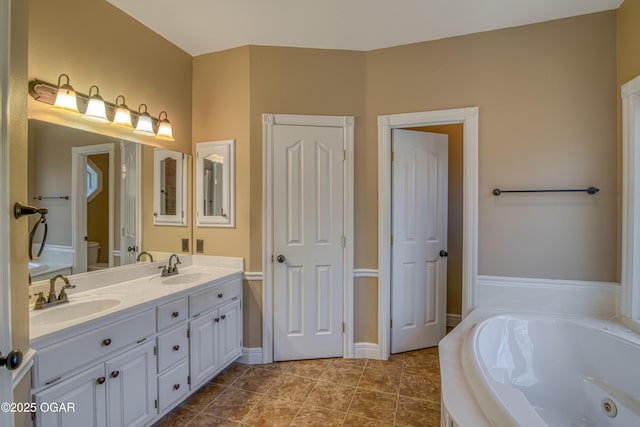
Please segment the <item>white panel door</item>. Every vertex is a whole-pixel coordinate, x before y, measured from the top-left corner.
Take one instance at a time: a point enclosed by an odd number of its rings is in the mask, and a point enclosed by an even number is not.
[[[342,356],[343,284],[343,186],[344,174],[343,159],[344,141],[342,128],[309,126],[275,125],[274,130],[273,160],[274,164],[274,325],[274,360],[292,360]]]
[[[140,178],[139,169],[139,158],[140,144],[129,142],[123,142],[121,145],[121,174],[122,178],[121,185],[121,254],[120,265],[131,264],[135,262],[138,249],[139,236],[138,224],[140,211],[139,196],[139,182]]]
[[[392,307],[391,352],[395,353],[434,346],[444,337],[446,330],[446,283],[448,144],[448,135],[394,129],[393,133],[392,218]]]

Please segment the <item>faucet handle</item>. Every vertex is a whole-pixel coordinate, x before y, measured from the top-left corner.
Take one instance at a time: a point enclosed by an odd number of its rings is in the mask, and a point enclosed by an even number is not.
[[[69,301],[68,300],[68,296],[66,292],[66,289],[73,289],[77,287],[74,285],[69,284],[65,284],[61,289],[59,294],[58,297],[58,301],[65,302]]]
[[[47,299],[44,297],[43,292],[38,292],[33,309],[36,310],[44,308],[44,306],[47,302]]]

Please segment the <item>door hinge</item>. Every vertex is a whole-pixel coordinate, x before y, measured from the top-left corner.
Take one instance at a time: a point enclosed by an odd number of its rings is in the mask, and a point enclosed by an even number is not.
[[[345,148],[343,151],[343,161],[346,161],[347,157],[347,152]]]
[[[345,322],[343,321],[341,326],[342,328],[342,333],[345,333]]]
[[[156,398],[154,401],[154,405],[157,410],[158,407],[158,401]]]
[[[190,329],[187,329],[187,338],[190,338]]]
[[[191,379],[189,374],[187,378],[187,382],[190,386],[191,384]]]
[[[346,246],[346,238],[345,236],[341,236],[341,244],[344,249]]]
[[[394,151],[391,151],[391,160],[393,163],[394,159]]]
[[[393,245],[394,241],[393,235],[391,235],[390,238],[390,244]]]
[[[393,321],[394,320],[390,319],[390,328],[393,328]]]
[[[157,355],[157,348],[158,347],[154,346],[154,356]]]

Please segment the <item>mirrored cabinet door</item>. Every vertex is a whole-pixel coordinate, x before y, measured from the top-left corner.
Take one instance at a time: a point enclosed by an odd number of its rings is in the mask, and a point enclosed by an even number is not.
[[[204,227],[235,227],[235,140],[223,140],[225,141],[202,142],[196,144],[196,195],[197,199],[196,210],[197,225]]]
[[[187,192],[186,188],[187,182],[187,157],[185,154],[169,150],[155,148],[154,153],[154,225],[162,225],[187,226]]]

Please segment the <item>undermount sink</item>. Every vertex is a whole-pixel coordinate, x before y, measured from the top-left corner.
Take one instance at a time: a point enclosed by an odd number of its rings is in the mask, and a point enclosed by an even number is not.
[[[77,319],[96,314],[110,309],[115,307],[121,303],[121,299],[109,298],[95,298],[87,300],[73,301],[73,296],[70,296],[70,303],[63,303],[53,307],[32,311],[30,317],[30,323],[35,326],[54,323],[58,323]]]
[[[162,284],[172,285],[189,284],[194,283],[203,279],[206,277],[206,273],[194,272],[195,273],[178,274],[174,276],[170,277],[162,278],[161,279]]]

